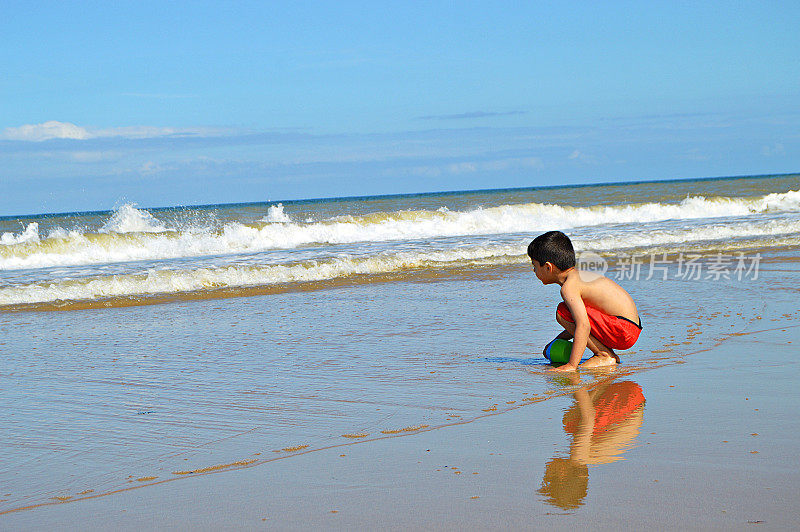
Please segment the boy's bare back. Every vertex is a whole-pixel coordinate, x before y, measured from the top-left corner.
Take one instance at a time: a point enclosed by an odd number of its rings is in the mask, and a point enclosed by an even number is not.
[[[620,286],[612,280],[606,277],[592,272],[582,271],[576,268],[567,272],[567,278],[561,289],[562,299],[566,300],[566,296],[574,293],[583,300],[584,304],[595,308],[608,315],[623,317],[635,323],[639,323],[638,311],[632,297]]]

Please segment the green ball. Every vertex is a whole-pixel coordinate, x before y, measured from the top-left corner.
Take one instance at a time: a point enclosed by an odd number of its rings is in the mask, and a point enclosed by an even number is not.
[[[567,363],[570,358],[572,347],[572,342],[567,340],[560,339],[556,339],[546,346],[544,353],[545,357],[550,361],[553,366],[560,366]]]

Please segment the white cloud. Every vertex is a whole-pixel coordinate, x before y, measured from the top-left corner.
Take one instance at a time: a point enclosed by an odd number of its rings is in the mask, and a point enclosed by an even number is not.
[[[699,162],[709,161],[713,158],[707,153],[702,152],[699,148],[693,148],[678,157],[678,159]]]
[[[141,165],[139,169],[139,173],[146,175],[150,175],[155,174],[164,170],[164,167],[161,165],[152,161],[148,161]]]
[[[156,93],[122,93],[122,96],[139,98],[160,99],[180,99],[197,98],[200,96],[196,94]]]
[[[29,124],[16,127],[7,127],[0,135],[0,139],[7,140],[30,141],[38,142],[54,139],[72,139],[83,140],[101,138],[119,137],[133,139],[139,139],[172,136],[173,137],[204,137],[219,136],[234,133],[232,129],[200,127],[188,128],[141,126],[134,126],[102,129],[100,128],[82,127],[71,123],[54,121],[49,121],[39,124]]]
[[[766,145],[761,148],[761,154],[767,157],[776,156],[780,156],[785,154],[785,149],[783,143],[777,143],[772,146],[768,146]]]
[[[84,163],[95,163],[104,161],[113,160],[119,157],[119,153],[112,151],[76,151],[74,152],[66,152],[69,159],[75,162]]]
[[[487,162],[481,164],[481,170],[488,170],[493,171],[511,169],[527,168],[540,169],[544,168],[544,162],[538,157],[522,157],[520,158],[510,158]]]
[[[87,139],[92,137],[87,130],[74,124],[55,121],[49,121],[41,124],[26,125],[6,128],[0,138],[11,140],[36,141],[42,141],[52,139]]]
[[[515,169],[540,169],[544,168],[544,164],[540,158],[536,157],[523,157],[521,158],[509,158],[486,161],[470,161],[431,166],[419,166],[409,169],[412,175],[427,177],[438,177],[444,174],[456,175],[469,173],[484,172],[492,172]]]
[[[592,164],[597,163],[596,157],[584,153],[576,149],[568,156],[568,160],[574,161],[582,163]]]
[[[472,173],[477,171],[479,169],[475,163],[467,162],[462,162],[460,163],[454,163],[447,166],[448,173],[453,174]]]

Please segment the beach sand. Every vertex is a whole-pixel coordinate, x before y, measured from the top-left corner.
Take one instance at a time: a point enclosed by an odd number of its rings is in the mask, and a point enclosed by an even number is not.
[[[800,422],[795,413],[800,366],[799,264],[791,253],[766,257],[758,280],[684,281],[651,279],[628,283],[643,316],[644,336],[617,369],[571,377],[548,375],[534,348],[557,333],[552,318],[558,293],[534,284],[530,272],[512,269],[480,279],[356,286],[326,293],[339,301],[382,300],[381,319],[391,322],[406,312],[429,323],[445,307],[468,316],[462,321],[442,319],[436,329],[421,327],[352,348],[355,354],[384,342],[386,381],[398,376],[391,357],[418,353],[420,374],[403,377],[397,390],[385,383],[349,391],[356,400],[386,394],[394,412],[388,419],[367,416],[365,407],[321,433],[301,425],[287,428],[285,438],[311,442],[308,448],[285,450],[264,458],[275,445],[265,430],[228,446],[214,445],[188,456],[187,474],[175,474],[176,457],[164,452],[128,463],[117,458],[117,470],[138,474],[155,473],[115,484],[96,476],[98,489],[81,495],[74,477],[54,463],[53,490],[64,486],[65,502],[42,497],[27,511],[4,505],[0,528],[12,530],[177,528],[234,529],[261,527],[279,529],[572,529],[579,526],[595,529],[790,529],[800,521],[797,459]],[[433,381],[422,378],[438,357],[420,355],[419,345],[429,345],[431,353],[457,353],[431,371],[453,371]],[[253,310],[281,304],[281,299],[266,297],[229,300]],[[349,314],[341,330],[356,334],[366,316]],[[309,340],[317,348],[344,338],[328,336]],[[411,428],[393,435],[379,432],[386,427]],[[422,315],[416,301],[427,301],[430,315]],[[30,319],[24,314],[6,316],[6,321]],[[162,312],[174,312],[178,305],[163,305]],[[143,447],[125,439],[132,452]],[[474,395],[467,384],[474,377]]]

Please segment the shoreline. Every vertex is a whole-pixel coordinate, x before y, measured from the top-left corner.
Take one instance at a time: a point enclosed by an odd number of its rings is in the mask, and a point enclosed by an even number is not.
[[[6,313],[64,312],[159,305],[196,301],[221,300],[270,295],[352,288],[362,285],[410,282],[445,282],[453,280],[480,280],[496,278],[530,271],[529,259],[523,254],[518,257],[482,264],[460,265],[443,265],[437,268],[413,268],[402,271],[375,273],[359,273],[344,277],[326,279],[200,289],[192,291],[114,296],[96,299],[60,300],[31,303],[0,304],[0,316]],[[722,258],[741,257],[752,262],[757,254],[759,264],[793,263],[800,262],[793,245],[782,243],[769,246],[760,245],[744,246],[733,250],[723,245],[716,247],[702,246],[698,248],[684,245],[684,251],[676,251],[677,246],[667,246],[655,249],[630,248],[614,253],[602,250],[596,253],[590,250],[586,253],[602,258],[610,269],[609,273],[623,274],[620,268],[626,266],[626,260],[659,256],[658,263],[666,263],[673,267],[681,261],[684,253],[694,254],[698,260],[696,264],[707,267],[717,256]],[[767,267],[762,271],[795,272],[794,268],[776,269]],[[657,271],[662,266],[650,266],[649,272]],[[728,264],[727,274],[731,273],[732,264]],[[748,271],[744,277],[753,275]]]

